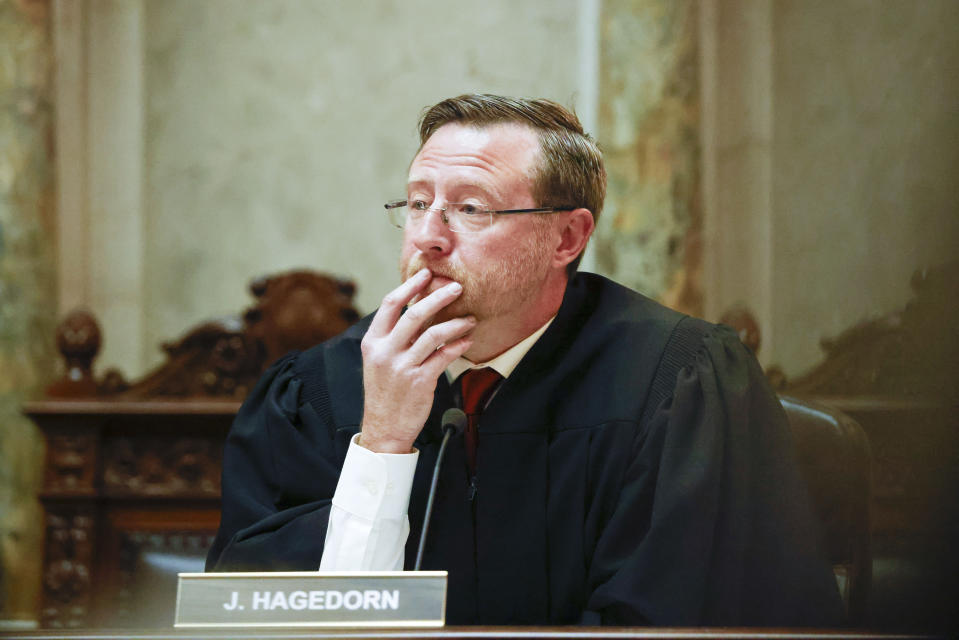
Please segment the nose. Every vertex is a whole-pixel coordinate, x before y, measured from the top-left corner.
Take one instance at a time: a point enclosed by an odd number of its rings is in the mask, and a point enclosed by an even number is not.
[[[406,230],[409,238],[417,249],[426,256],[431,258],[440,257],[446,255],[451,251],[453,242],[453,235],[446,221],[444,212],[440,209],[431,208],[418,220],[413,224],[408,224]]]

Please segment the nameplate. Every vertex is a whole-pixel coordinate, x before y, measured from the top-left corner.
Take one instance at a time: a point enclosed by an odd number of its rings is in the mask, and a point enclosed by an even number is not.
[[[220,573],[179,573],[174,627],[439,627],[445,624],[447,571],[421,571],[416,572],[290,572]]]

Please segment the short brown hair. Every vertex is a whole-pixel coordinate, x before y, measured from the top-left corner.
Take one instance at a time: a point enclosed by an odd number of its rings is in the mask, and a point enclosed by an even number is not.
[[[543,160],[533,176],[533,195],[540,207],[588,208],[596,222],[602,210],[606,189],[606,174],[602,153],[594,139],[586,133],[574,112],[551,100],[514,98],[487,94],[466,94],[444,100],[426,109],[419,123],[420,147],[444,124],[457,123],[480,127],[503,123],[515,123],[531,127],[538,135]],[[569,275],[575,271],[582,257],[581,253],[568,267]]]

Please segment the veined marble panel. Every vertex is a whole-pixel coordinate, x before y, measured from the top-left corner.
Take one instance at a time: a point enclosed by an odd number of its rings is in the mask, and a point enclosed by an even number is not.
[[[36,595],[39,587],[41,511],[35,497],[39,483],[43,446],[37,427],[20,415],[20,402],[48,382],[54,373],[53,338],[56,321],[56,298],[53,175],[52,167],[51,42],[49,31],[49,7],[47,1],[20,1],[0,0],[0,619],[34,619]]]
[[[604,149],[609,177],[606,205],[594,237],[597,270],[687,313],[702,314],[701,259],[701,204],[697,3],[687,0],[605,0],[602,5],[599,139]]]

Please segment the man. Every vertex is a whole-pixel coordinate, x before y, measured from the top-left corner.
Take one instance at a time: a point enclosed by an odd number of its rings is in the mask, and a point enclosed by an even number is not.
[[[443,467],[422,568],[449,570],[447,617],[449,624],[534,624],[787,625],[836,624],[840,609],[835,582],[818,552],[804,486],[797,473],[784,416],[755,361],[729,330],[683,316],[598,276],[574,272],[603,204],[606,178],[600,151],[573,114],[551,101],[468,94],[436,104],[420,120],[421,146],[410,167],[406,199],[386,205],[394,222],[404,228],[400,286],[387,295],[378,311],[335,339],[280,361],[267,373],[240,412],[225,447],[222,524],[207,561],[210,570],[412,569],[444,410],[460,404],[471,414],[466,434],[453,438]]]

